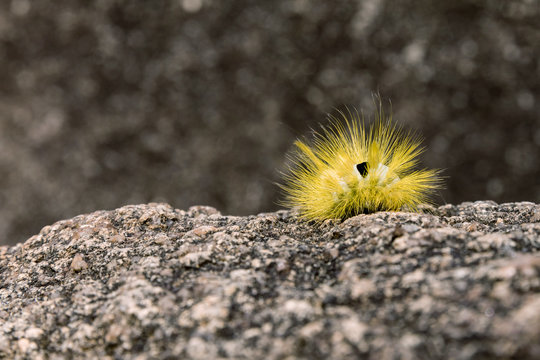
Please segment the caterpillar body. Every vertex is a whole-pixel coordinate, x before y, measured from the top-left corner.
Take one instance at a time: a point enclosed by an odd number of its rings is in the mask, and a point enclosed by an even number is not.
[[[380,102],[373,122],[370,127],[365,126],[364,118],[356,112],[346,114],[340,111],[341,121],[330,115],[330,125],[322,128],[321,132],[314,132],[312,141],[299,140],[295,142],[296,151],[288,155],[291,163],[288,172],[284,174],[284,183],[280,185],[284,193],[283,206],[297,208],[301,217],[308,220],[322,221],[326,219],[346,218],[362,213],[369,213],[377,211],[397,211],[405,207],[414,211],[419,204],[429,202],[433,191],[441,187],[440,169],[417,169],[418,157],[425,149],[421,146],[422,139],[417,134],[405,131],[393,122],[391,116],[386,117]]]

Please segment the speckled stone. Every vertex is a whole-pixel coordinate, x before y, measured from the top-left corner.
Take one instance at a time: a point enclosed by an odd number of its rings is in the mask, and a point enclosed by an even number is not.
[[[477,359],[510,358],[531,359],[540,357],[540,205],[525,202],[502,204],[486,201],[426,208],[424,213],[386,212],[357,216],[344,221],[328,221],[320,225],[299,221],[292,210],[245,217],[224,216],[211,207],[193,207],[184,212],[160,203],[124,207],[111,211],[99,211],[46,226],[40,233],[13,247],[0,247],[0,358],[11,359],[121,359],[294,359],[398,359]]]

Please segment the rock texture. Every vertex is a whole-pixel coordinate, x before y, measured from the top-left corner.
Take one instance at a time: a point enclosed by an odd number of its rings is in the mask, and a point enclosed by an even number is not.
[[[531,359],[540,357],[540,205],[527,202],[499,204],[487,201],[425,209],[424,213],[384,212],[354,217],[343,222],[329,221],[319,225],[297,221],[294,212],[282,211],[245,217],[224,216],[211,207],[194,207],[182,212],[166,204],[152,203],[79,216],[47,226],[24,243],[0,249],[0,359],[34,359],[95,358],[106,359],[223,359],[341,359],[360,358],[383,359],[491,359],[508,358]]]

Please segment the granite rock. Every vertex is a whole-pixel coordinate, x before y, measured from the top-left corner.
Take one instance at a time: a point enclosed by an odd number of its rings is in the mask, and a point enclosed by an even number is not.
[[[185,211],[158,202],[77,216],[43,228],[40,233],[13,247],[0,247],[0,359],[31,359],[97,358],[104,359],[223,359],[337,359],[360,358],[383,359],[453,359],[536,358],[540,357],[540,205],[528,202],[500,204],[485,201],[423,208],[421,213],[385,212],[357,216],[342,222],[330,220],[318,225],[298,220],[293,210],[242,217],[224,216],[214,208],[198,206]]]

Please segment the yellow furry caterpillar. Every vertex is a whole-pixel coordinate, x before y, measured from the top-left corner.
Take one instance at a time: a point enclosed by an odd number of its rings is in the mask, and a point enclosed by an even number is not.
[[[364,117],[356,113],[352,114],[340,112],[343,122],[330,115],[330,125],[322,128],[322,132],[314,132],[314,137],[311,143],[299,140],[295,141],[296,151],[289,155],[291,162],[289,170],[284,176],[284,184],[280,185],[285,195],[281,205],[292,208],[298,208],[300,216],[305,219],[319,221],[338,218],[343,219],[362,213],[368,213],[378,211],[397,211],[405,207],[415,211],[420,203],[428,202],[433,191],[441,187],[440,170],[415,169],[418,164],[418,155],[425,151],[421,144],[422,139],[416,134],[404,131],[393,122],[390,116],[386,118],[380,101],[371,127],[365,127]]]

